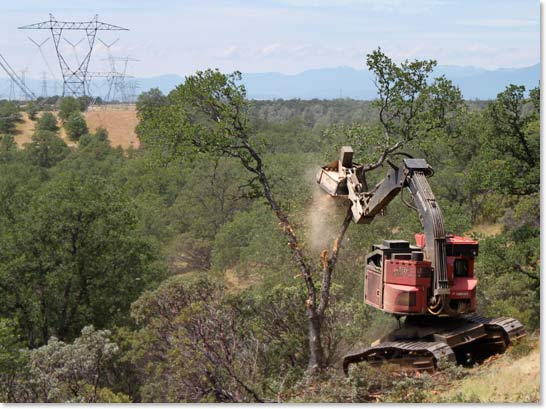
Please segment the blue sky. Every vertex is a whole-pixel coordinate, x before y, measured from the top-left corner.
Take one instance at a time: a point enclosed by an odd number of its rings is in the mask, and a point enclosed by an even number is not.
[[[538,0],[296,0],[234,1],[204,0],[199,1],[97,0],[81,1],[69,0],[21,0],[8,2],[3,0],[0,16],[0,51],[17,70],[28,68],[27,76],[38,78],[46,66],[37,48],[28,40],[27,35],[40,42],[48,36],[48,31],[30,31],[16,30],[19,26],[47,20],[49,11],[59,20],[89,20],[98,12],[99,20],[129,28],[128,32],[99,34],[106,43],[120,39],[111,49],[112,55],[133,57],[139,60],[129,66],[128,72],[138,76],[151,76],[170,73],[184,75],[199,69],[214,67],[227,71],[297,73],[307,69],[342,66],[363,68],[365,54],[380,45],[394,60],[434,58],[442,65],[474,66],[492,69],[503,67],[519,67],[537,64],[540,59],[540,5]],[[107,50],[99,42],[90,69],[97,71],[107,69]],[[51,39],[42,48],[53,70],[58,70]],[[66,42],[62,51],[74,61],[84,53],[81,45],[75,50]],[[75,44],[83,35],[73,35],[70,39]]]

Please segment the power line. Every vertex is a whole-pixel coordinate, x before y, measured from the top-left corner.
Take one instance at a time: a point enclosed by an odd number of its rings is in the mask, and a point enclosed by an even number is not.
[[[35,94],[26,86],[24,78],[24,72],[27,70],[23,70],[23,78],[20,78],[10,65],[6,59],[0,54],[0,67],[4,69],[4,70],[13,82],[20,90],[25,97],[29,99],[36,99]],[[10,98],[11,96],[11,89],[10,91]]]
[[[87,95],[89,87],[88,80],[88,68],[95,42],[96,36],[98,31],[126,31],[129,29],[98,21],[98,14],[91,21],[77,22],[58,21],[51,13],[48,21],[46,21],[20,27],[18,29],[45,29],[50,30],[54,43],[59,64],[63,78],[63,96],[68,95],[77,97]],[[88,44],[88,51],[81,61],[78,61],[77,68],[71,67],[61,52],[60,44],[64,30],[76,30],[85,31]]]
[[[36,41],[32,38],[29,36],[28,38],[31,42],[37,46],[44,62],[49,72],[54,80],[56,80],[56,76],[51,67],[43,51],[42,47],[48,42],[50,38],[48,37],[43,41],[40,43]]]

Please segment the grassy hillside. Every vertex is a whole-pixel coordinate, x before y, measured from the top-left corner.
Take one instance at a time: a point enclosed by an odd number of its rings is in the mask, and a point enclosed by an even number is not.
[[[138,121],[135,110],[127,109],[105,109],[103,110],[96,110],[84,112],[84,116],[90,131],[93,132],[100,127],[107,129],[110,141],[113,147],[121,146],[124,150],[130,147],[138,148],[139,144],[135,131]],[[21,148],[25,143],[29,143],[35,126],[35,122],[30,120],[26,112],[22,112],[22,122],[17,124],[18,133],[15,138],[17,143]],[[70,146],[75,146],[74,142],[68,140],[65,130],[61,128],[59,133],[61,138]]]
[[[525,402],[540,402],[540,347],[538,338],[530,336],[530,338],[510,348],[505,355],[492,357],[481,366],[469,370],[466,377],[451,384],[444,391],[437,393],[432,393],[431,402],[469,402],[492,403]]]
[[[286,395],[281,395],[281,400],[293,402],[372,403],[532,403],[540,402],[540,355],[539,340],[536,335],[532,335],[506,350],[504,355],[495,355],[479,366],[468,368],[447,363],[441,364],[441,370],[431,374],[425,372],[408,374],[400,373],[389,367],[372,367],[363,363],[351,367],[349,377],[345,377],[340,371],[336,374],[328,374],[318,381],[308,385],[304,388],[288,388]]]

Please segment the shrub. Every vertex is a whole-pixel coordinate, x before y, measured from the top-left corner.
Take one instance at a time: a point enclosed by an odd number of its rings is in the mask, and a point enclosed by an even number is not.
[[[59,105],[59,117],[63,122],[68,120],[73,113],[79,113],[83,110],[79,101],[72,97],[65,97],[60,100]]]
[[[66,131],[69,138],[74,141],[78,141],[80,138],[82,136],[88,132],[88,128],[85,120],[82,114],[78,112],[73,112],[69,117],[67,121],[65,122],[64,127]]]
[[[32,136],[31,143],[27,145],[26,152],[32,163],[45,168],[50,168],[65,158],[70,152],[70,150],[64,141],[54,132],[46,130],[36,130]]]
[[[54,132],[57,132],[59,129],[57,122],[57,120],[54,114],[50,112],[44,112],[39,119],[37,123],[36,128],[38,130],[42,130]]]
[[[110,341],[110,331],[104,330],[95,330],[92,326],[88,326],[83,329],[79,338],[75,339],[72,344],[67,344],[54,337],[50,337],[48,344],[39,348],[31,350],[26,349],[19,352],[25,358],[24,363],[19,363],[17,377],[9,383],[10,393],[7,397],[7,401],[16,402],[126,402],[130,401],[126,395],[115,393],[106,387],[108,375],[111,369],[111,363],[119,348],[116,344]],[[1,386],[5,387],[4,381]]]
[[[27,104],[26,109],[26,111],[28,115],[29,119],[33,121],[37,119],[37,115],[39,111],[39,108],[35,101],[31,101]]]

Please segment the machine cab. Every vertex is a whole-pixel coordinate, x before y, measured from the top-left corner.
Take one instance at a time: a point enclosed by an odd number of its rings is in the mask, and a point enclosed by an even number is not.
[[[432,283],[432,266],[430,261],[426,260],[424,251],[425,245],[425,234],[415,234],[417,247],[406,241],[398,240],[384,240],[381,245],[374,245],[371,252],[366,257],[365,284],[365,300],[367,304],[387,312],[400,315],[427,314],[427,303]],[[450,290],[450,305],[451,309],[461,314],[475,311],[476,305],[476,289],[477,281],[474,277],[474,259],[478,253],[478,242],[467,238],[451,235],[446,236],[447,271]]]

